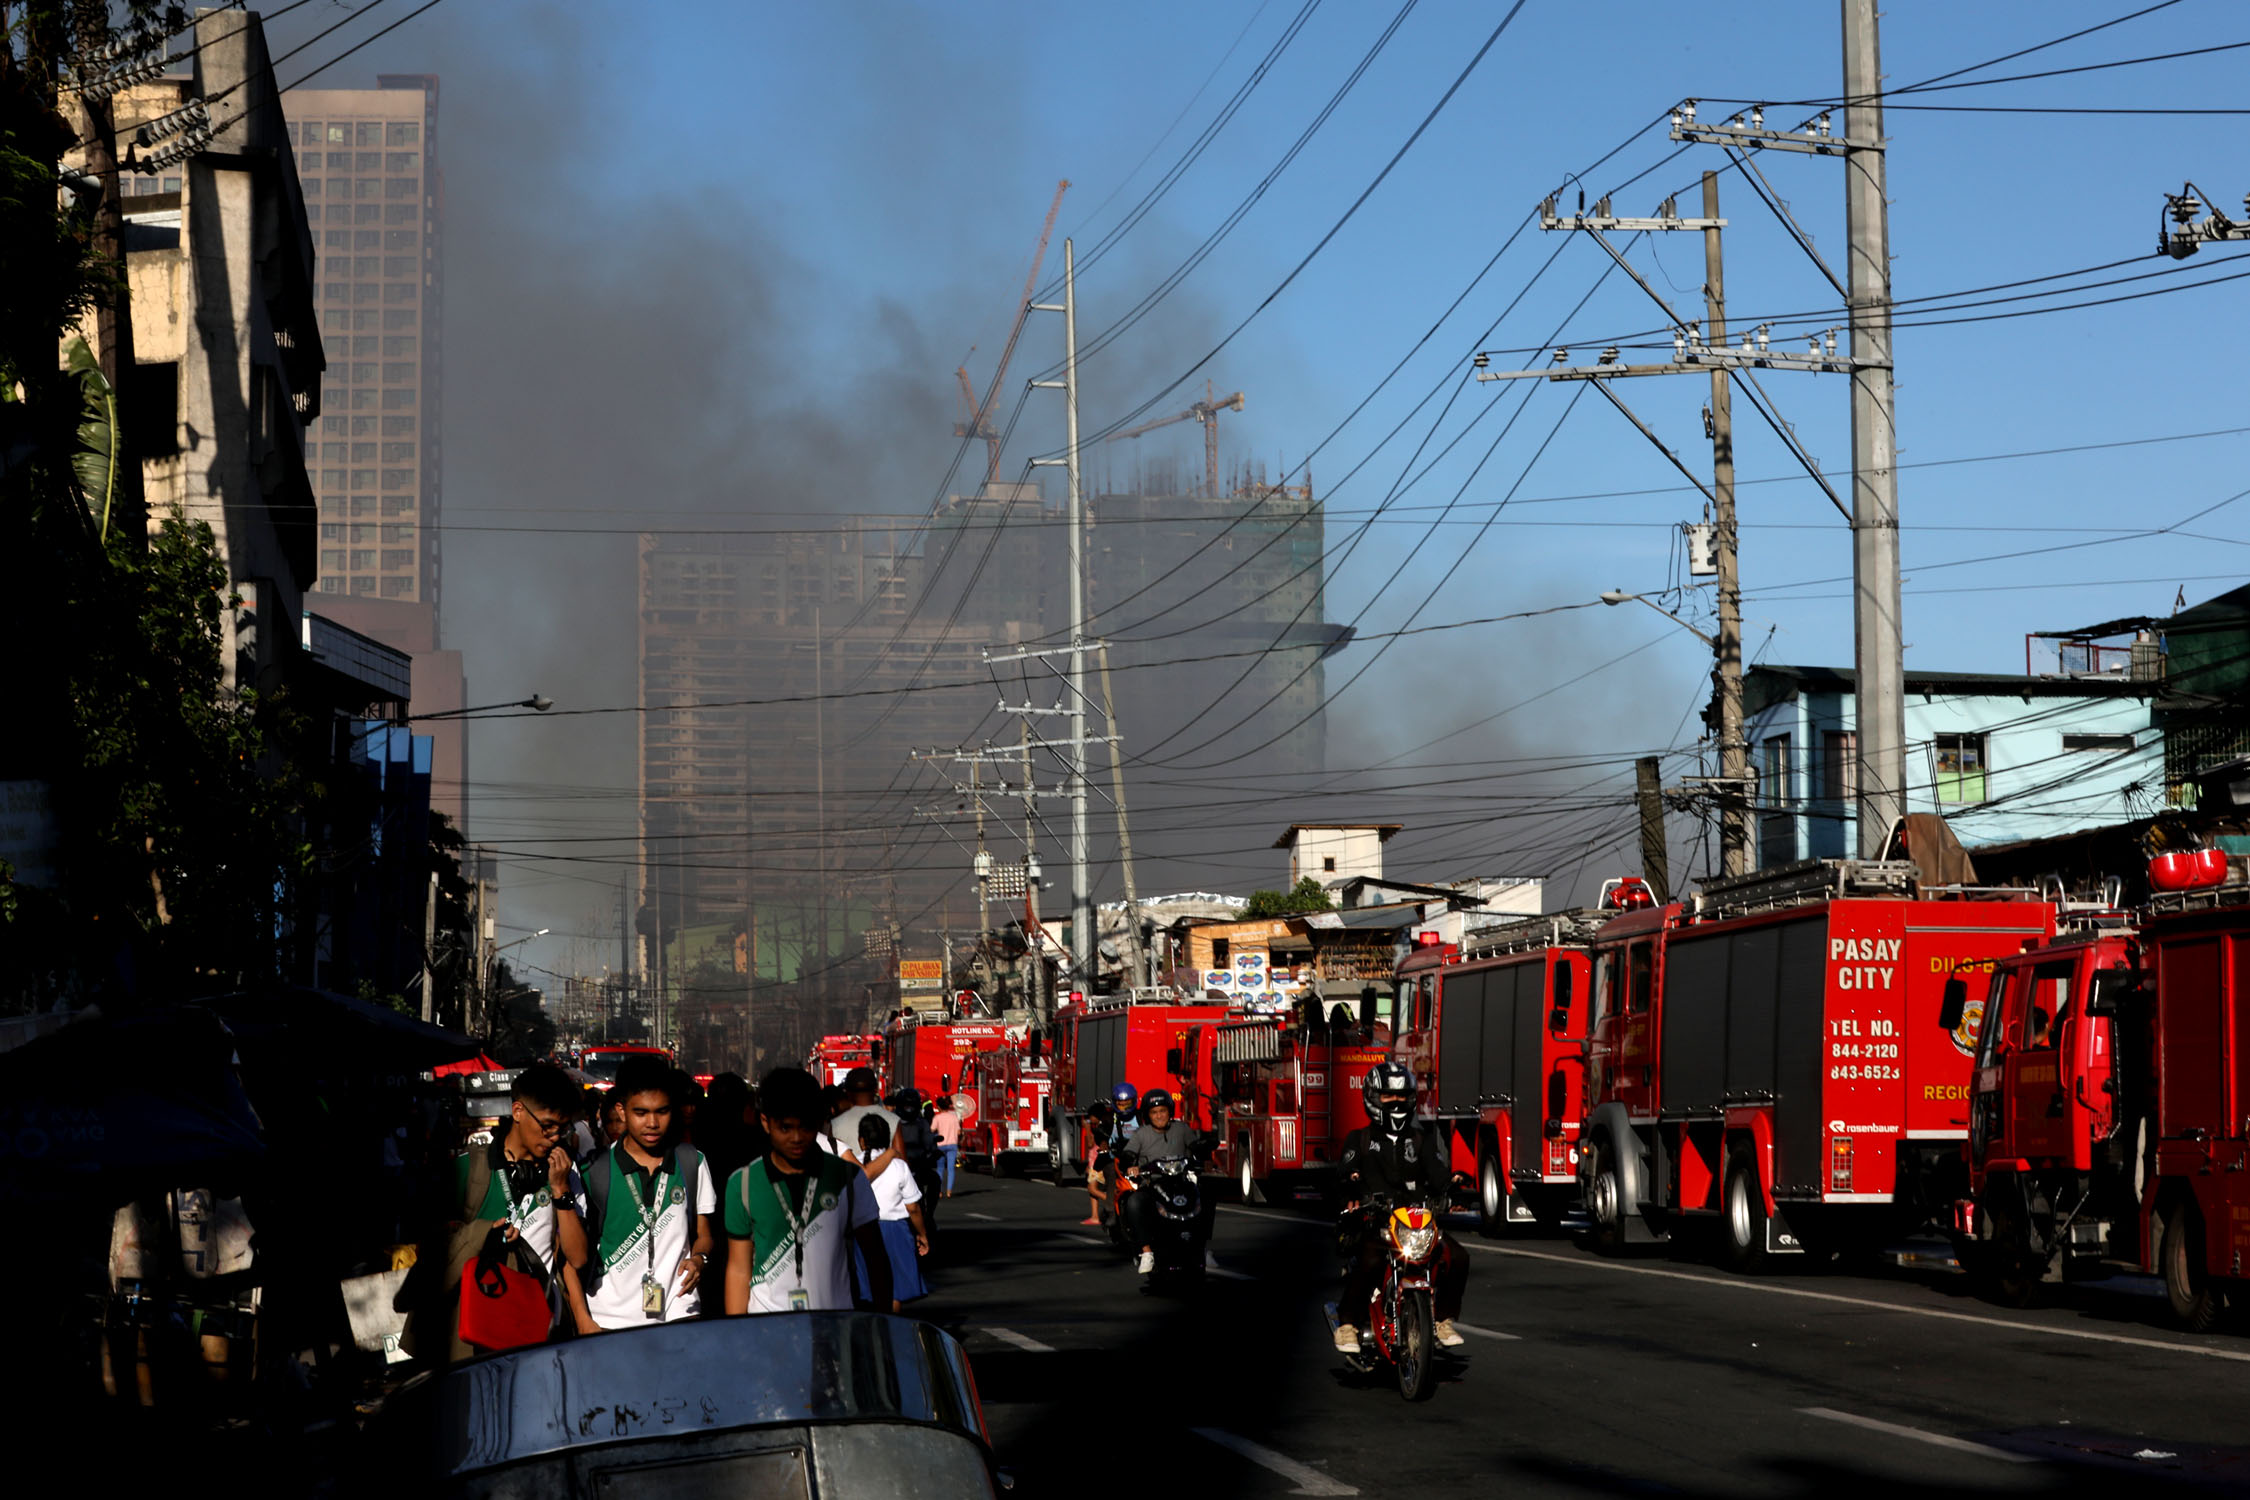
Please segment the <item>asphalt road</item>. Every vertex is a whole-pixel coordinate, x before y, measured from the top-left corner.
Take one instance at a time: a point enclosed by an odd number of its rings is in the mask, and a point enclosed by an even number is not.
[[[1000,1461],[1017,1473],[1019,1495],[1420,1495],[1505,1489],[1511,1495],[1840,1496],[1886,1481],[1935,1495],[2130,1494],[2153,1488],[2250,1493],[2250,1334],[2189,1337],[2169,1330],[2163,1301],[2142,1284],[2060,1288],[2048,1306],[2013,1313],[1976,1301],[1959,1276],[1932,1269],[1795,1267],[1759,1277],[1731,1277],[1680,1251],[1604,1260],[1562,1235],[1483,1239],[1463,1223],[1454,1230],[1473,1258],[1462,1328],[1470,1342],[1428,1403],[1408,1406],[1391,1384],[1357,1384],[1331,1350],[1320,1304],[1334,1297],[1337,1266],[1327,1220],[1263,1207],[1222,1206],[1212,1249],[1218,1272],[1194,1295],[1145,1296],[1131,1268],[1085,1227],[1083,1190],[965,1175],[944,1213],[933,1295],[910,1310],[960,1332],[970,1350]]]

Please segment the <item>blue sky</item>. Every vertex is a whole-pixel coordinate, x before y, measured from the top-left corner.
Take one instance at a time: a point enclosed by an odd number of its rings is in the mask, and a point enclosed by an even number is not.
[[[646,524],[749,509],[920,510],[944,486],[956,363],[985,380],[1056,179],[1072,180],[1059,223],[1086,255],[1183,152],[1297,15],[1302,0],[1121,6],[672,4],[614,8],[454,0],[321,77],[343,87],[392,69],[443,76],[455,360],[448,512],[455,523],[537,524],[540,517]],[[1702,502],[1607,403],[1546,384],[1472,477],[1520,392],[1456,384],[1480,333],[1521,294],[1487,344],[1513,350],[1651,329],[1660,315],[1587,241],[1526,231],[1356,420],[1345,416],[1428,331],[1536,202],[1683,97],[1814,99],[1841,88],[1837,6],[1531,2],[1359,213],[1207,367],[1195,363],[1283,280],[1389,160],[1499,22],[1505,6],[1421,0],[1297,157],[1206,259],[1084,371],[1088,428],[1115,421],[1188,375],[1153,411],[1178,408],[1209,378],[1249,403],[1221,421],[1228,456],[1311,466],[1330,508],[1330,614],[1374,631],[1586,600],[1606,588],[1661,591],[1680,575],[1676,525]],[[2196,601],[2243,581],[2250,500],[2141,540],[2243,487],[2244,434],[1968,464],[1946,461],[2250,427],[2239,376],[2245,282],[2168,290],[2239,269],[2208,249],[2185,272],[2049,300],[2167,292],[2101,308],[1901,330],[1896,341],[1909,664],[2021,671],[2025,632]],[[2191,177],[2231,211],[2248,188],[2250,117],[1892,112],[1894,296],[1917,299],[2148,255],[2165,193]],[[1695,639],[1638,609],[1423,636],[1394,649],[1336,703],[1343,765],[1398,748],[1396,718],[1419,740],[1589,672],[1509,742],[1514,749],[1675,745],[1708,665]],[[1325,0],[1203,156],[1079,283],[1083,340],[1114,322],[1187,258],[1277,164],[1399,12],[1396,5]],[[479,684],[601,702],[630,697],[630,641],[573,639],[551,581],[617,574],[617,538],[447,536],[448,626]],[[1776,662],[1849,662],[1849,539],[1839,517],[1736,398],[1749,648]],[[689,346],[690,379],[656,430],[608,430],[494,393],[563,374],[511,363],[505,323],[476,313],[567,269],[555,302],[658,326]],[[1884,64],[1897,87],[2122,15],[2123,0],[1947,5],[1900,0],[1884,16]],[[2239,106],[2247,50],[1919,97],[1929,103],[2096,108]],[[1835,294],[1735,172],[1722,178],[1732,321],[1833,307]],[[558,747],[554,725],[489,725],[475,749],[479,781],[630,785],[630,737],[587,721]],[[2250,12],[2221,0],[2187,1],[1974,77],[2066,67],[2250,40]],[[1770,373],[1763,385],[1842,492],[1849,472],[1848,387],[1840,377]],[[1637,215],[1726,161],[1714,147],[1679,155],[1658,126],[1584,179],[1591,195],[1652,168],[1615,205]],[[1833,266],[1843,267],[1842,167],[1821,158],[1768,155],[1760,164]],[[1622,382],[1618,391],[1698,473],[1708,472],[1700,378]],[[1700,305],[1701,246],[1685,235],[1628,256],[1675,305]],[[591,484],[619,450],[705,448],[725,462]],[[730,466],[803,440],[801,485],[729,485]],[[1060,442],[1057,403],[1033,399],[1005,467]],[[581,896],[535,880],[518,889],[526,925],[562,925]],[[659,342],[566,378],[644,388],[628,361],[672,362]],[[1053,320],[1033,321],[1009,387],[1060,351]],[[1139,445],[1187,463],[1199,434],[1186,423]],[[336,17],[324,4],[275,23],[282,46]],[[814,495],[825,452],[864,499]],[[561,825],[491,804],[503,836]],[[1393,508],[1344,556],[1354,525],[1388,497]],[[1332,686],[1373,653],[1360,646],[1332,665]],[[2102,276],[2167,270],[2153,258]]]

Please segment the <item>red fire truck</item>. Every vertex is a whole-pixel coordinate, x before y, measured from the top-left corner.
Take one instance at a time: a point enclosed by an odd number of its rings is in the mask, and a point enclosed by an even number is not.
[[[2250,1248],[2250,889],[2237,883],[2223,890],[2158,895],[2137,924],[2117,915],[2084,919],[2054,941],[1995,963],[1990,979],[1964,974],[1950,984],[1941,1020],[1951,1034],[1977,1037],[1967,1150],[1970,1179],[1954,1225],[1963,1260],[1989,1292],[2020,1305],[2041,1280],[2097,1276],[2125,1268],[2161,1274],[2174,1313],[2190,1330],[2205,1330],[2243,1285]],[[2202,881],[2227,881],[2225,858],[2215,851],[2183,851],[2207,856]]]
[[[1232,1176],[1242,1201],[1295,1200],[1319,1202],[1329,1193],[1344,1136],[1368,1122],[1360,1086],[1369,1068],[1389,1055],[1385,1040],[1353,1027],[1306,1026],[1290,1015],[1239,1016],[1188,1026],[1181,1047],[1182,1118],[1195,1130],[1219,1136],[1211,1161],[1212,1174]]]
[[[879,1070],[884,1098],[901,1089],[912,1087],[926,1097],[959,1091],[967,1060],[975,1053],[1004,1047],[1008,1031],[1002,1021],[948,1021],[909,1013],[886,1026]]]
[[[1579,910],[1517,922],[1471,936],[1460,948],[1434,943],[1419,947],[1400,965],[1399,992],[1405,1024],[1396,1053],[1422,1084],[1423,1109],[1449,1150],[1455,1180],[1473,1184],[1473,1200],[1487,1234],[1506,1221],[1554,1225],[1577,1200],[1577,1149],[1583,1104],[1584,997],[1590,992],[1589,942],[1609,912]]]
[[[1141,1093],[1159,1087],[1182,1093],[1183,1047],[1189,1027],[1228,1019],[1231,1010],[1225,1002],[1185,1001],[1169,987],[1071,1001],[1058,1008],[1051,1024],[1051,1089],[1047,1129],[1049,1160],[1058,1186],[1085,1169],[1090,1142],[1087,1116],[1090,1105],[1107,1101],[1118,1082],[1131,1082]]]
[[[1014,1033],[1003,1047],[970,1054],[957,1089],[970,1103],[963,1116],[960,1146],[962,1164],[1004,1175],[1017,1175],[1033,1158],[1044,1160],[1049,1156],[1048,1120],[1052,1079],[1043,1042]]]
[[[824,1035],[816,1043],[806,1063],[807,1069],[823,1087],[839,1086],[853,1069],[873,1066],[874,1037],[855,1034]]]
[[[1598,1247],[1666,1239],[1702,1215],[1719,1221],[1728,1263],[1746,1269],[1774,1253],[1882,1244],[1959,1198],[1970,1079],[1970,1040],[1937,1027],[1947,978],[1961,968],[2003,958],[2054,932],[2054,907],[2018,892],[1918,891],[1912,863],[1815,860],[1709,883],[1693,901],[1629,912],[1611,919],[1596,934],[1580,1181]]]
[[[583,1049],[579,1065],[594,1089],[605,1093],[614,1086],[620,1065],[628,1058],[638,1056],[651,1057],[669,1066],[675,1062],[672,1049],[638,1044],[600,1044]]]

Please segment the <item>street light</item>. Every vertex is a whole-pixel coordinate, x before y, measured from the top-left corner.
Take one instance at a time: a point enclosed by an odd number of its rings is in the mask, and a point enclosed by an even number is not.
[[[549,928],[542,928],[524,937],[500,945],[494,949],[495,954],[549,934],[553,930]]]
[[[418,722],[436,719],[456,718],[474,714],[510,709],[528,709],[542,714],[554,706],[553,700],[536,693],[526,699],[512,702],[419,714],[408,715],[405,722]]]
[[[1671,611],[1664,608],[1642,594],[1613,589],[1602,593],[1599,597],[1602,603],[1613,606],[1630,601],[1638,601],[1682,627],[1694,635],[1708,647],[1716,650],[1719,644],[1714,637]]]

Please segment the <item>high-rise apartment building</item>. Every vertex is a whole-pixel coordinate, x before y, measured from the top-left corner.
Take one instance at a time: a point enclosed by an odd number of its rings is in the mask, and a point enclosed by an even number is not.
[[[282,95],[317,249],[316,294],[326,366],[323,414],[306,436],[307,462],[319,504],[317,599],[322,612],[413,656],[415,712],[441,712],[467,703],[460,654],[442,648],[439,626],[443,336],[442,183],[438,152],[438,79],[424,75],[382,75],[375,89],[294,89]],[[466,810],[466,727],[456,720],[431,724],[435,747],[433,805],[460,823]]]
[[[1051,645],[1067,633],[1067,527],[1032,485],[993,485],[976,498],[954,498],[923,528],[905,516],[844,516],[829,526],[763,534],[644,535],[640,571],[640,679],[641,933],[669,994],[735,994],[714,968],[756,977],[766,996],[811,974],[835,976],[895,921],[907,956],[936,956],[941,928],[962,936],[977,929],[962,797],[933,797],[931,779],[908,763],[911,752],[1017,741],[1019,720],[993,712],[996,698],[1024,702],[1023,667],[1007,666],[997,692],[982,657],[1028,641]],[[1338,633],[1324,618],[1323,515],[1307,488],[1259,487],[1223,497],[1098,495],[1089,499],[1089,594],[1097,634],[1157,616],[1141,637],[1199,625],[1174,639],[1121,640],[1112,657],[1117,716],[1129,754],[1161,758],[1184,732],[1220,735],[1210,757],[1255,744],[1260,773],[1319,772],[1324,763],[1322,651]],[[987,791],[989,843],[1004,866],[1019,858],[1020,804]],[[1044,705],[1060,691],[1053,676],[1032,668],[1030,697]],[[1023,780],[1013,759],[982,769],[983,786]],[[1042,790],[1056,786],[1057,763],[1042,752],[1034,768]],[[1093,829],[1098,862],[1113,842],[1106,812]],[[1041,854],[1053,879],[1063,850],[1043,832]],[[792,1000],[815,1006],[825,986],[807,981]],[[1096,788],[1106,804],[1105,751],[1095,747]],[[1059,738],[1061,720],[1039,717],[1035,738]],[[1050,799],[1039,810],[1051,831],[1063,814]],[[965,782],[970,770],[947,759],[937,770]]]

